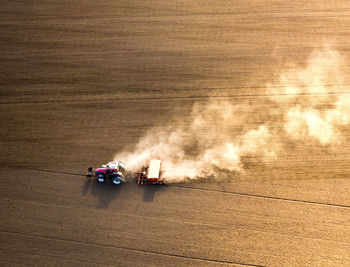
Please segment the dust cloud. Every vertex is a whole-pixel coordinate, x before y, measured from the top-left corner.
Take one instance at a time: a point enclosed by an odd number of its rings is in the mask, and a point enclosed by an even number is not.
[[[162,160],[162,175],[167,178],[167,182],[177,182],[195,179],[220,179],[228,174],[240,173],[244,172],[243,158],[252,157],[264,161],[275,161],[283,143],[287,138],[289,142],[316,142],[321,146],[338,145],[345,141],[341,133],[340,126],[349,124],[350,118],[350,96],[343,86],[344,82],[341,71],[345,64],[344,58],[329,46],[325,46],[312,52],[303,67],[297,66],[290,66],[280,73],[276,81],[266,85],[266,99],[262,100],[272,103],[277,106],[278,122],[267,116],[265,121],[250,127],[245,127],[249,118],[255,112],[249,112],[253,107],[247,104],[235,104],[227,100],[200,102],[194,104],[187,123],[180,125],[163,125],[161,129],[151,129],[136,145],[133,151],[123,151],[115,156],[115,160],[122,160],[126,163],[129,170],[136,171],[150,159],[155,158]],[[280,125],[280,130],[276,130],[276,125]]]
[[[328,44],[320,49],[314,50],[308,58],[306,66],[303,68],[292,67],[287,71],[280,74],[278,86],[268,85],[267,89],[272,96],[272,100],[286,107],[281,110],[284,118],[284,130],[290,138],[296,141],[300,140],[309,141],[316,140],[322,145],[341,144],[344,140],[340,130],[341,126],[349,124],[350,119],[349,115],[350,109],[350,91],[345,89],[344,84],[342,69],[345,65],[345,60],[338,51],[332,49]]]

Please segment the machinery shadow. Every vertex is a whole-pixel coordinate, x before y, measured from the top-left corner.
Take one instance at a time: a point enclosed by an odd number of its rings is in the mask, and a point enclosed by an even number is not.
[[[143,202],[153,202],[156,194],[158,192],[165,191],[167,188],[167,186],[163,185],[144,185],[143,188],[144,186]]]
[[[117,197],[121,190],[122,190],[123,184],[119,185],[107,184],[99,184],[95,182],[93,178],[87,178],[87,179],[84,184],[82,190],[82,195],[86,195],[88,193],[97,197],[98,198],[98,202],[96,208],[101,209],[107,209],[112,201],[113,200]]]
[[[163,192],[167,190],[167,185],[137,185],[137,180],[132,178],[127,181],[127,182],[120,185],[106,184],[100,184],[95,181],[94,177],[89,177],[91,178],[87,178],[82,188],[82,195],[84,196],[90,194],[98,198],[98,202],[96,208],[101,209],[107,209],[112,201],[117,197],[122,190],[143,190],[143,196],[142,198],[143,202],[153,202],[158,192]]]

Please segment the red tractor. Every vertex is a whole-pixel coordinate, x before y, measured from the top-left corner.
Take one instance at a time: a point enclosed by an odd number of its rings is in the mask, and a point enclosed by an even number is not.
[[[105,165],[102,165],[94,171],[92,166],[89,168],[87,174],[88,177],[95,176],[98,183],[111,183],[117,185],[121,184],[126,179],[124,178],[130,174],[126,171],[123,163],[119,161],[115,161],[117,162],[109,162]]]

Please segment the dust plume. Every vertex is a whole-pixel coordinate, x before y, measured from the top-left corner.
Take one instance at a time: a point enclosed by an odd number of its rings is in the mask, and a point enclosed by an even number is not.
[[[322,145],[339,144],[344,141],[340,130],[340,126],[349,124],[350,119],[349,115],[350,109],[350,95],[344,88],[344,75],[341,71],[345,64],[344,59],[339,52],[333,49],[329,45],[325,45],[320,49],[314,50],[309,57],[307,61],[306,66],[302,68],[292,67],[288,70],[280,74],[279,79],[278,86],[269,84],[267,87],[269,92],[272,96],[272,100],[282,105],[280,111],[283,116],[284,122],[284,130],[292,140],[317,141]]]
[[[163,176],[166,177],[168,182],[175,181],[182,181],[186,179],[209,178],[217,178],[227,172],[243,172],[241,158],[250,155],[254,156],[259,155],[263,157],[274,157],[274,152],[270,144],[272,136],[266,126],[261,125],[256,128],[242,132],[241,127],[244,123],[245,119],[241,111],[248,108],[241,105],[233,105],[228,102],[221,102],[210,101],[204,105],[201,103],[194,104],[191,114],[185,126],[169,126],[161,131],[158,129],[151,129],[137,145],[135,149],[132,153],[124,152],[114,157],[117,159],[122,159],[126,162],[129,169],[135,171],[152,158],[157,158],[162,159]]]
[[[275,161],[286,137],[289,142],[316,142],[320,145],[337,145],[344,141],[340,127],[350,123],[350,95],[344,89],[343,75],[341,71],[345,64],[341,54],[326,44],[323,48],[312,51],[304,67],[290,66],[278,75],[278,80],[266,85],[266,98],[261,100],[276,106],[273,116],[264,116],[260,124],[248,124],[254,114],[263,114],[268,112],[253,106],[244,101],[238,104],[228,100],[216,100],[200,101],[194,104],[190,115],[184,124],[178,125],[167,125],[149,130],[145,136],[141,139],[132,152],[124,151],[115,156],[115,159],[125,161],[129,170],[136,171],[150,159],[157,158],[162,160],[163,177],[166,177],[168,182],[175,182],[198,178],[217,179],[224,177],[228,172],[231,177],[234,172],[244,172],[244,158],[256,158],[260,162]]]

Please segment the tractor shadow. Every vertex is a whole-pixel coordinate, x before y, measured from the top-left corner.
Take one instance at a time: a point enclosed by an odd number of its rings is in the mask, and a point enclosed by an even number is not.
[[[158,192],[162,192],[166,191],[167,187],[166,185],[143,185],[144,189],[143,198],[143,202],[153,202],[156,194]]]
[[[97,197],[98,198],[98,202],[96,208],[101,209],[107,209],[112,201],[113,200],[117,197],[122,189],[123,185],[123,184],[119,185],[107,184],[99,184],[93,179],[95,178],[87,178],[87,179],[84,184],[82,190],[82,195],[90,194]]]

